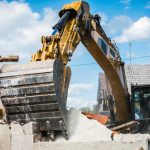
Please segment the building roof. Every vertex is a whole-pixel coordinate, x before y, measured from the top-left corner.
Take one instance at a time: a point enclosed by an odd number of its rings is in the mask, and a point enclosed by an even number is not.
[[[125,65],[125,71],[127,83],[128,88],[129,92],[131,91],[131,87],[132,83],[134,85],[146,84],[150,84],[150,64],[146,64],[148,65]]]

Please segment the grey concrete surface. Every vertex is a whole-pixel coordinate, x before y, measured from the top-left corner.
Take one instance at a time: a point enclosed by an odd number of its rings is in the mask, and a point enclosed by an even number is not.
[[[60,143],[35,143],[33,146],[33,150],[142,150],[143,147],[143,150],[147,150],[144,148],[145,146],[142,141],[137,141],[132,143],[131,141],[131,143],[127,142],[119,142],[111,141],[108,141],[104,142],[76,142]]]
[[[7,125],[0,123],[0,150],[10,150],[10,140],[9,127]]]
[[[85,142],[75,141],[67,140],[69,141],[63,140],[58,140],[57,138],[55,142],[50,141],[48,142],[41,142],[35,143],[33,142],[32,125],[31,123],[30,123],[23,126],[21,126],[18,124],[11,124],[10,127],[12,129],[9,129],[9,126],[4,124],[0,124],[0,150],[148,150],[148,148],[146,148],[147,140],[149,139],[149,135],[140,135],[142,134],[134,135],[117,135],[114,140],[116,141],[93,141],[95,140]]]
[[[11,128],[10,132],[11,138],[11,150],[33,150],[33,136],[31,130],[31,125],[30,123],[25,125],[24,127],[23,125],[23,127],[18,124],[13,124],[13,122],[10,126]]]

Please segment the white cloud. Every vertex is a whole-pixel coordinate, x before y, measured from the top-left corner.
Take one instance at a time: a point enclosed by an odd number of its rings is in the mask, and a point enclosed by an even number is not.
[[[145,7],[146,9],[150,9],[150,0]]]
[[[92,88],[93,90],[94,84],[92,83],[78,83],[74,84],[71,84],[69,88],[68,94],[70,95],[68,96],[81,95],[79,94],[84,93],[91,90]]]
[[[14,54],[19,54],[21,58],[20,59],[24,61],[30,61],[31,54],[32,54],[38,50],[41,46],[41,42],[40,37],[43,35],[50,35],[52,31],[51,27],[56,23],[57,18],[57,14],[53,9],[49,8],[45,8],[43,14],[43,16],[37,12],[33,12],[27,3],[24,3],[15,1],[9,2],[5,1],[1,1],[0,4],[0,21],[1,19],[0,27],[0,31],[1,35],[0,40],[0,54],[3,55],[7,55],[11,54],[16,55]]]
[[[86,107],[92,108],[94,104],[95,106],[96,102],[97,101],[90,99],[85,99],[80,96],[81,97],[68,97],[67,104],[67,105],[70,109],[72,107],[75,108],[79,108],[77,109],[81,108]]]
[[[90,93],[94,87],[94,84],[92,83],[77,83],[75,84],[71,84],[69,88],[68,94],[67,105],[68,107],[72,107],[79,108],[89,106],[91,109],[92,107],[96,102],[96,100],[90,99],[86,97],[87,93]]]
[[[104,27],[109,34],[115,34],[122,31],[123,29],[127,28],[131,25],[133,21],[132,20],[129,16],[124,15],[120,15],[118,16],[114,16],[111,21],[107,23]]]
[[[150,39],[150,18],[145,16],[146,17],[143,17],[136,21],[128,28],[123,30],[123,31],[122,35],[115,38],[114,38],[116,42],[122,43],[132,41],[136,41]]]
[[[124,4],[125,8],[125,10],[128,10],[129,8],[129,6],[132,0],[121,0],[120,3]]]
[[[120,2],[127,5],[131,3],[130,2],[133,0],[121,0]]]
[[[105,26],[108,20],[107,16],[102,12],[100,12],[98,13],[101,18],[101,23],[102,27],[104,24]]]

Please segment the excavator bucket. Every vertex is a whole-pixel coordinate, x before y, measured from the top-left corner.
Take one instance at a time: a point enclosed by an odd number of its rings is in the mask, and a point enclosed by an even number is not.
[[[68,138],[68,134],[66,124],[66,104],[68,89],[69,84],[71,75],[71,71],[69,67],[65,67],[59,60],[55,59],[56,60],[50,60],[35,62],[31,62],[27,64],[11,65],[3,65],[1,68],[0,78],[1,96],[1,100],[6,110],[6,115],[8,123],[15,122],[19,122],[20,124],[24,124],[30,122],[30,121],[34,122],[34,128],[33,132],[35,138],[45,136],[53,140],[55,139],[55,132],[61,132],[67,140]]]

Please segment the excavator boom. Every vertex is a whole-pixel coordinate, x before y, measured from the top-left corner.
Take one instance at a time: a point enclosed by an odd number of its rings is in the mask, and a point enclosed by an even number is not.
[[[128,121],[128,113],[126,99],[127,90],[124,75],[123,64],[116,46],[106,35],[100,23],[100,19],[98,15],[94,16],[90,14],[90,8],[87,2],[79,1],[65,5],[63,9],[59,12],[60,19],[57,24],[53,28],[54,30],[52,35],[45,37],[43,36],[41,40],[43,45],[41,49],[32,55],[32,62],[28,64],[18,66],[11,65],[3,66],[1,70],[0,82],[2,88],[1,95],[1,99],[6,110],[8,122],[16,121],[22,123],[33,121],[36,123],[34,132],[35,136],[39,134],[48,136],[54,141],[55,130],[61,132],[67,139],[68,137],[66,117],[65,116],[67,95],[71,73],[71,68],[66,66],[70,60],[76,48],[81,41],[93,57],[106,74],[111,86],[115,98],[116,114],[116,121]]]
[[[120,121],[128,121],[128,115],[126,95],[128,95],[126,83],[124,75],[124,64],[121,60],[121,58],[117,49],[117,48],[106,35],[103,29],[100,24],[100,21],[98,15],[94,16],[91,15],[89,6],[86,2],[81,1],[77,2],[74,2],[71,4],[63,6],[65,7],[59,13],[61,18],[58,22],[53,28],[58,31],[55,35],[48,37],[43,37],[43,48],[31,58],[36,61],[38,60],[53,59],[58,58],[64,63],[62,64],[67,64],[80,41],[81,41],[96,61],[99,65],[104,71],[109,81],[115,98],[116,112],[116,119]]]

